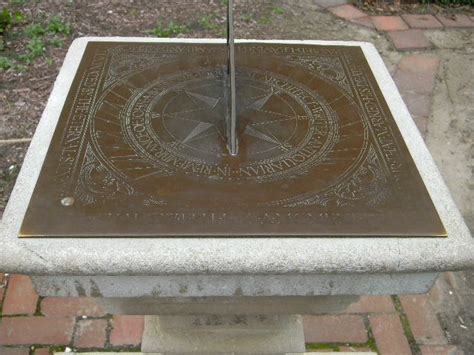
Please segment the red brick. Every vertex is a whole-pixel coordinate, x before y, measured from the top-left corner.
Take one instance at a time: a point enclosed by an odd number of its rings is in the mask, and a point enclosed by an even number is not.
[[[400,16],[372,16],[372,21],[374,24],[377,30],[382,31],[396,31],[405,30],[409,28],[407,25]]]
[[[337,16],[345,19],[350,20],[367,16],[366,14],[355,7],[355,6],[347,4],[348,5],[342,5],[329,8],[330,12]]]
[[[454,14],[446,16],[438,14],[439,15],[436,15],[437,18],[444,26],[454,28],[465,28],[474,27],[474,23],[467,15],[461,14]]]
[[[408,55],[403,57],[399,63],[394,79],[398,87],[402,91],[412,91],[418,93],[431,94],[434,88],[436,76],[440,62],[439,58],[429,55],[420,55],[417,54],[413,55]]]
[[[75,320],[72,318],[57,318],[35,317],[17,317],[7,318],[3,317],[0,322],[0,345],[28,345],[26,344],[65,345],[71,341]]]
[[[431,290],[429,292],[428,296],[432,305],[433,305],[435,309],[440,309],[446,305],[450,305],[452,307],[456,307],[452,310],[456,313],[460,311],[457,306],[458,302],[453,302],[453,300],[456,296],[454,294],[454,289],[452,285],[449,281],[449,277],[448,275],[453,273],[444,273],[439,276]]]
[[[133,345],[135,346],[141,343],[144,327],[144,316],[128,316],[124,315],[122,316],[114,316],[112,322],[112,329],[110,337],[110,343],[114,346]]]
[[[29,348],[10,348],[0,347],[0,354],[3,355],[29,355],[30,351],[29,352]]]
[[[427,39],[422,30],[416,29],[409,29],[411,30],[397,31],[392,31],[388,32],[388,36],[394,45],[398,50],[426,49],[432,47],[431,42]]]
[[[361,316],[353,315],[323,315],[319,316],[304,316],[303,321],[305,340],[308,343],[365,343],[367,340],[367,331]]]
[[[387,314],[383,315],[370,316],[370,323],[377,346],[381,354],[386,355],[411,355],[411,351],[407,340],[403,331],[402,325],[400,320],[398,314]]]
[[[425,94],[416,95],[412,92],[408,92],[401,91],[402,96],[410,112],[413,117],[426,117],[430,115],[431,107],[431,97]]]
[[[36,309],[38,298],[38,296],[34,290],[30,277],[23,275],[12,275],[10,278],[3,306],[3,315],[17,315],[22,314],[33,315]]]
[[[82,320],[78,322],[77,329],[74,338],[74,346],[78,348],[103,348],[105,344],[106,340],[106,336],[107,320],[103,319],[99,319],[97,320]]]
[[[352,19],[351,22],[352,22],[365,27],[371,28],[375,28],[375,26],[372,20],[372,17],[368,16],[364,17],[363,17]]]
[[[418,343],[428,345],[442,345],[447,344],[446,338],[427,296],[425,295],[404,295],[400,297],[403,308],[408,318],[412,332],[417,342]]]
[[[345,311],[345,313],[390,313],[395,312],[394,306],[390,296],[361,296],[358,302],[351,304]]]
[[[35,349],[34,355],[49,355],[50,353],[49,348],[37,348],[39,349]]]
[[[412,28],[424,28],[428,29],[439,28],[443,28],[443,26],[433,15],[425,14],[405,14],[403,15],[402,16],[403,20]]]
[[[106,313],[104,309],[98,304],[94,298],[78,297],[47,297],[41,301],[41,313],[47,316],[59,317],[76,316],[104,317]]]
[[[435,79],[440,61],[437,57],[426,55],[410,55],[402,58],[394,75],[394,79],[409,110],[416,122],[421,133],[426,133],[428,121],[428,117],[430,116],[432,99],[432,94],[435,84]]]
[[[460,280],[462,280],[462,277],[459,272],[445,272],[442,276],[446,279],[447,283],[451,286],[452,289],[456,290],[460,290],[464,285],[462,281],[460,283]]]
[[[447,345],[445,346],[426,346],[426,345],[420,347],[421,353],[421,355],[462,355],[465,353],[457,348],[458,347],[452,346]]]

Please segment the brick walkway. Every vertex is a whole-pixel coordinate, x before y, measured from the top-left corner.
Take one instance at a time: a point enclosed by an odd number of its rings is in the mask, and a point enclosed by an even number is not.
[[[95,351],[100,350],[139,351],[145,319],[141,316],[113,316],[105,313],[93,298],[74,298],[38,297],[28,276],[0,274],[3,286],[0,290],[0,307],[1,311],[0,334],[0,355],[9,355],[48,354],[53,351],[66,350]],[[344,314],[328,315],[304,316],[304,330],[308,350],[326,352],[331,350],[348,352],[371,351],[384,355],[420,354],[425,355],[454,355],[463,354],[454,346],[449,345],[431,305],[448,296],[452,289],[449,278],[453,276],[448,273],[440,279],[429,295],[377,296],[365,296],[346,310]]]
[[[413,15],[407,14],[399,16],[369,16],[351,4],[345,4],[344,0],[337,0],[332,2],[341,5],[330,6],[332,1],[322,0],[315,0],[322,8],[336,16],[351,22],[365,27],[372,28],[388,38],[396,49],[402,52],[416,51],[416,54],[407,53],[401,60],[394,75],[395,81],[422,135],[426,134],[428,120],[431,109],[432,94],[434,87],[436,75],[440,61],[432,50],[434,46],[425,35],[425,31],[436,29],[452,30],[457,29],[474,29],[474,19],[464,15],[460,15],[450,18],[440,15]]]
[[[107,314],[90,298],[41,298],[34,292],[29,277],[18,275],[7,276],[0,274],[0,326],[0,355],[48,354],[53,351],[70,349],[87,350],[122,350],[139,351],[144,319],[140,316],[114,316]],[[344,314],[309,316],[304,317],[305,336],[308,350],[326,352],[331,351],[373,351],[383,355],[419,354],[424,355],[444,355],[463,354],[454,346],[449,344],[432,307],[453,294],[453,274],[445,273],[428,295],[378,296],[362,297],[358,303],[352,305]],[[394,74],[394,78],[421,132],[425,135],[430,114],[433,89],[440,61],[433,50],[433,45],[425,35],[425,30],[467,28],[474,27],[473,19],[462,15],[452,18],[428,15],[370,16],[343,1],[313,0],[326,11],[353,23],[373,29],[388,37],[398,51],[409,51],[402,58]]]

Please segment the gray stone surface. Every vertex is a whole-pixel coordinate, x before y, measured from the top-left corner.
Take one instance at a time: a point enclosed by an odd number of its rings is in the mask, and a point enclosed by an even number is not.
[[[342,313],[350,305],[359,300],[359,296],[257,296],[253,297],[231,296],[229,297],[199,297],[191,298],[183,297],[111,298],[97,298],[97,302],[101,304],[107,313],[114,314],[137,315],[228,315],[243,314],[248,315],[319,314]]]
[[[474,136],[473,138],[474,124],[474,32],[470,31],[435,31],[427,33],[440,49],[438,53],[441,59],[437,84],[434,91],[432,110],[426,138],[426,142],[446,181],[470,229],[474,231]]]
[[[426,138],[427,144],[444,177],[472,233],[474,229],[474,146],[473,142],[474,122],[474,32],[467,30],[457,31],[431,31],[427,33],[431,41],[438,47],[437,54],[442,61],[438,74],[438,78],[434,93],[433,105]],[[439,281],[447,280],[442,301],[436,304],[435,308],[444,330],[450,344],[455,344],[466,354],[474,354],[474,271],[467,270],[462,272],[445,275]]]
[[[340,5],[347,4],[353,2],[350,0],[314,0],[315,4],[316,4],[324,8],[337,6]]]
[[[79,296],[128,298],[133,297],[207,297],[218,296],[222,297],[245,296],[303,296],[326,295],[347,295],[414,293],[424,293],[431,287],[437,275],[436,273],[397,273],[375,274],[354,274],[350,274],[264,275],[194,275],[130,276],[32,276],[33,281],[38,294],[42,296],[50,296],[75,297]]]
[[[231,352],[261,354],[269,354],[295,352],[305,352],[305,348],[302,317],[297,315],[249,316],[149,316],[145,317],[145,327],[141,350],[145,353],[149,352],[200,353],[214,353]]]
[[[103,354],[112,355],[145,355],[141,352],[135,352],[131,353],[125,352],[105,352],[107,353],[101,352],[82,352],[78,353],[74,352],[66,352],[68,353],[60,352],[55,352],[54,355],[73,355],[77,354],[84,355],[99,355]],[[330,352],[325,353],[325,355],[377,355],[376,353],[370,352],[336,352],[338,353]],[[314,354],[313,352],[309,353],[306,352],[302,353],[297,353],[291,352],[293,353],[280,354],[283,355],[297,355]],[[235,355],[235,353],[229,352],[222,352],[218,355]],[[163,353],[147,353],[147,355],[168,355]],[[207,355],[209,353],[197,353],[193,352],[192,355]],[[181,353],[181,355],[190,355],[192,354],[185,354]],[[278,353],[277,353],[273,355],[278,355]],[[243,355],[245,354],[240,354]]]
[[[386,68],[374,47],[367,43],[359,43],[366,54],[389,105],[430,193],[436,207],[449,234],[449,238],[378,238],[272,238],[254,239],[250,238],[204,239],[64,239],[18,240],[17,235],[19,227],[71,81],[88,39],[84,38],[75,41],[68,54],[34,138],[2,221],[0,240],[0,269],[9,272],[20,272],[32,274],[116,275],[225,274],[258,275],[348,273],[395,273],[439,271],[461,269],[474,266],[474,245],[471,235],[453,201]],[[157,39],[134,38],[103,38],[99,40],[161,41]],[[344,44],[340,42],[325,42],[325,44]]]

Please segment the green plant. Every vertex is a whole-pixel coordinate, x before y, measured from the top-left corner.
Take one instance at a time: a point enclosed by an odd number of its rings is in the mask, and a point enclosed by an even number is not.
[[[26,52],[18,56],[18,60],[24,63],[29,64],[39,57],[43,56],[47,44],[56,47],[60,47],[64,45],[64,36],[71,34],[73,30],[72,26],[64,21],[60,16],[52,16],[46,21],[39,22],[30,24],[23,29],[25,35],[31,38],[29,42],[26,46]],[[16,70],[20,71],[20,66],[16,65]],[[26,71],[27,67],[23,65],[23,71]]]
[[[15,66],[15,70],[20,73],[24,73],[27,72],[28,68],[26,65],[22,64],[19,64]]]
[[[254,17],[250,14],[243,14],[241,17],[242,21],[246,22],[244,23],[249,23],[253,21],[254,19]]]
[[[271,24],[272,23],[272,19],[268,16],[265,16],[261,17],[258,21],[258,22],[261,26],[262,25],[266,26]]]
[[[331,344],[315,343],[307,343],[306,346],[306,350],[322,350],[334,352],[338,352],[340,351],[338,346],[336,345]]]
[[[14,63],[10,58],[1,56],[3,57],[0,57],[0,70],[7,70],[12,67],[13,67]]]
[[[61,33],[66,35],[70,35],[72,32],[72,26],[61,19],[61,17],[57,16],[52,16],[49,20],[48,24],[47,25],[47,31],[51,33]]]
[[[150,31],[148,31],[158,37],[170,37],[189,32],[189,28],[185,25],[175,24],[172,20],[168,25],[164,26],[162,23],[158,22],[155,27]]]
[[[27,44],[26,48],[29,50],[31,59],[34,59],[42,55],[45,49],[43,41],[39,38],[34,38]]]
[[[277,7],[279,6],[275,7],[274,7],[272,11],[275,14],[281,15],[285,13],[285,9],[281,7]]]
[[[206,30],[214,31],[218,29],[219,26],[215,23],[215,16],[208,15],[200,18],[198,22],[201,27]]]
[[[55,47],[62,47],[64,44],[64,40],[60,38],[56,37],[53,38],[49,40],[49,44],[50,44]]]
[[[13,22],[13,18],[12,14],[10,10],[6,8],[4,8],[0,14],[0,35],[4,33],[6,31],[7,27],[11,26],[12,22]]]
[[[25,15],[19,11],[15,12],[14,13],[7,8],[4,8],[0,13],[0,35],[3,35],[9,27],[22,22],[25,20]]]
[[[33,23],[27,26],[24,30],[26,35],[32,38],[42,36],[47,33],[56,34],[61,34],[70,35],[72,32],[72,26],[64,21],[58,16],[52,16],[49,20],[47,24],[41,23]]]
[[[19,56],[18,59],[28,64],[29,64],[34,60],[39,57],[43,55],[45,48],[44,44],[42,39],[38,37],[33,37],[27,45],[26,47],[27,49],[27,53]]]
[[[24,28],[24,32],[28,37],[33,38],[41,36],[45,34],[46,32],[46,28],[41,24],[37,23],[33,23]]]

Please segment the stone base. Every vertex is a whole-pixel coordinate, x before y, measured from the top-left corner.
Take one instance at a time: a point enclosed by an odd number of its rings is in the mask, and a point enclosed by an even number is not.
[[[139,353],[135,352],[131,353],[117,352],[106,352],[78,353],[71,352],[65,353],[58,353],[58,352],[53,355],[75,355],[73,354],[82,355],[99,355],[103,354],[110,355],[168,355],[161,353]],[[376,353],[370,352],[336,352],[338,353],[332,352],[324,353],[324,355],[377,355]],[[304,352],[306,353],[288,353],[284,355],[309,355],[314,354],[314,352],[310,353]],[[225,352],[227,353],[221,353],[221,355],[237,355],[234,353]],[[196,352],[191,354],[196,355]],[[171,355],[173,354],[168,354]]]
[[[251,316],[293,314],[323,314],[343,312],[349,305],[359,300],[359,296],[347,295],[338,295],[334,296],[317,296],[263,297],[203,297],[187,298],[183,297],[167,298],[153,298],[149,297],[135,298],[95,298],[109,314],[142,315],[151,316],[155,315],[184,316],[209,315],[232,316],[236,314]]]
[[[121,352],[97,352],[85,353],[81,352],[81,353],[70,352],[66,353],[61,352],[57,352],[53,355],[75,355],[73,354],[82,355],[99,355],[103,354],[110,355],[168,355],[163,353],[139,353],[135,352],[131,353]],[[370,352],[328,352],[323,355],[377,355],[376,353]],[[284,355],[307,355],[316,354],[313,352],[309,353],[306,352],[302,353],[288,353]],[[237,355],[234,353],[225,352],[227,353],[222,353],[219,355]],[[196,355],[196,353],[193,353],[189,355]],[[171,355],[173,354],[168,354]]]
[[[235,315],[231,316],[145,316],[145,330],[142,342],[142,352],[147,353],[228,353],[232,352],[252,354],[266,354],[305,353],[305,348],[302,317],[298,315],[280,315],[242,316]]]

